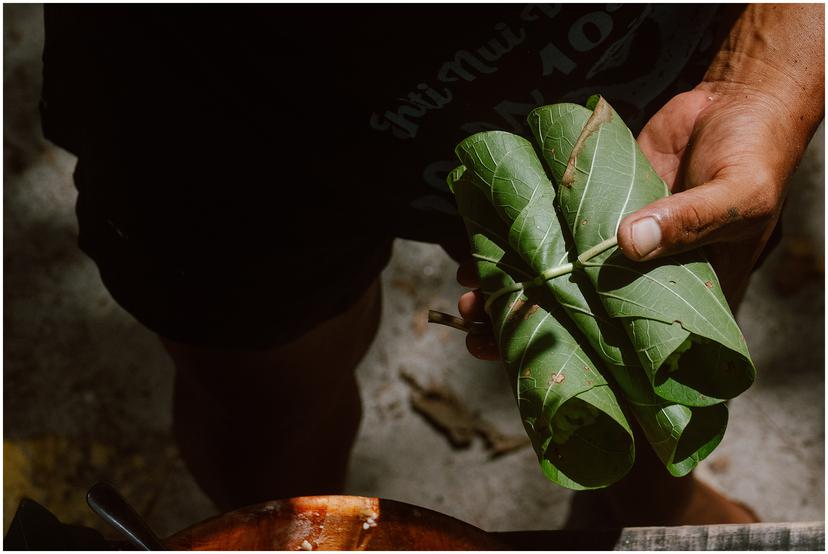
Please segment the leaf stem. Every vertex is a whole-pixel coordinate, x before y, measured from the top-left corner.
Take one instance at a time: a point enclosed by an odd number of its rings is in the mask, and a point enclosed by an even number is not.
[[[482,332],[484,329],[488,329],[488,325],[484,323],[468,321],[458,317],[435,310],[429,310],[428,315],[428,322],[440,324],[470,333]]]
[[[463,331],[470,331],[470,323],[458,317],[434,310],[429,310],[428,315],[428,323],[436,323],[444,325]]]
[[[526,277],[531,277],[531,275],[517,267],[506,263],[501,260],[494,259],[477,253],[472,253],[472,258],[479,260],[484,261],[507,268]]]
[[[556,277],[570,273],[573,271],[574,267],[573,263],[568,263],[555,267],[551,268],[541,273],[539,277],[535,278],[531,283],[534,285],[539,285]]]
[[[504,295],[524,290],[528,288],[541,285],[547,281],[566,274],[570,273],[576,269],[582,269],[588,261],[614,247],[617,246],[617,236],[613,236],[588,249],[578,256],[575,262],[564,264],[545,270],[537,277],[529,281],[517,283],[502,288],[489,295],[484,306],[485,312],[489,314],[492,303],[497,299]]]
[[[490,314],[490,307],[494,301],[504,295],[524,290],[526,286],[538,279],[532,279],[534,280],[524,283],[519,283],[501,288],[488,296],[484,305],[484,311],[488,314]]]
[[[588,249],[578,256],[577,261],[574,263],[579,267],[583,267],[585,263],[591,259],[612,248],[617,246],[617,236],[613,236]]]

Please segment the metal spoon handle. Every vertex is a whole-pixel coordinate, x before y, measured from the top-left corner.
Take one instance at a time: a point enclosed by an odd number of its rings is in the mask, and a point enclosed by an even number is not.
[[[109,484],[101,482],[94,485],[87,493],[87,502],[91,509],[109,524],[120,531],[135,545],[144,550],[165,550],[164,546],[145,521],[125,499]]]

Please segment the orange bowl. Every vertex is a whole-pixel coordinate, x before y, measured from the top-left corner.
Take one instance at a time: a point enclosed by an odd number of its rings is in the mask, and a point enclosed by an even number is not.
[[[460,550],[485,550],[502,549],[503,545],[482,530],[454,518],[434,511],[400,502],[369,497],[349,496],[312,496],[273,501],[244,508],[209,519],[175,534],[164,541],[167,548],[175,550]]]

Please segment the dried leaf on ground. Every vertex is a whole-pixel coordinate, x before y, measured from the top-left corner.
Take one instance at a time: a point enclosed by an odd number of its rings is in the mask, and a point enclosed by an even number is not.
[[[411,387],[411,401],[413,409],[426,419],[435,429],[446,437],[454,448],[461,449],[470,447],[474,436],[480,435],[492,459],[514,451],[529,444],[527,436],[513,436],[502,433],[497,427],[481,418],[478,414],[469,409],[452,389],[446,385],[431,383],[427,386],[421,385],[413,374],[402,368],[401,377]]]

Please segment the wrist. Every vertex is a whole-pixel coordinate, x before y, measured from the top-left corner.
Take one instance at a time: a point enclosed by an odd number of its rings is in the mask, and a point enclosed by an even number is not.
[[[768,104],[780,117],[788,120],[792,129],[810,136],[824,116],[824,18],[822,5],[788,5],[752,4],[745,9],[737,20],[698,88],[705,91],[729,96],[742,95],[745,100]]]

